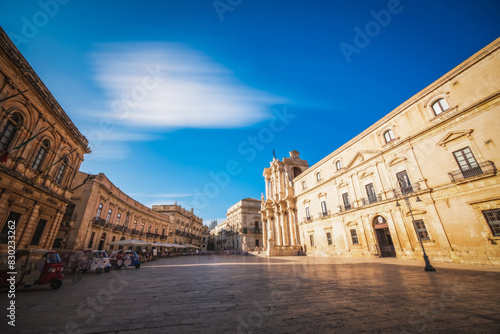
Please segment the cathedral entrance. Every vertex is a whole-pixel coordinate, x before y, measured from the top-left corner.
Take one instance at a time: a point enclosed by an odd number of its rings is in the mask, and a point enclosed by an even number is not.
[[[396,257],[396,254],[392,238],[390,234],[387,222],[384,217],[380,216],[376,216],[374,220],[374,227],[376,235],[380,250],[381,257]]]

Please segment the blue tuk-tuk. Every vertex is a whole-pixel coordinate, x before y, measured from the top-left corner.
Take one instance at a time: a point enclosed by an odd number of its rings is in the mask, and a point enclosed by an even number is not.
[[[110,263],[114,269],[118,269],[130,267],[134,267],[139,270],[141,264],[140,263],[139,258],[136,252],[132,250],[117,250],[112,253],[110,257]]]

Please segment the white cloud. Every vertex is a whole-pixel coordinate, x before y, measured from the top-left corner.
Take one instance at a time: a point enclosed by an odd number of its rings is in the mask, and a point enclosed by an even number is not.
[[[96,73],[95,77],[100,86],[105,90],[111,112],[105,116],[128,125],[142,125],[159,127],[206,128],[231,128],[251,125],[270,117],[270,106],[285,103],[285,100],[247,86],[237,80],[232,72],[204,55],[183,45],[170,43],[160,44],[121,43],[102,45],[93,57]]]

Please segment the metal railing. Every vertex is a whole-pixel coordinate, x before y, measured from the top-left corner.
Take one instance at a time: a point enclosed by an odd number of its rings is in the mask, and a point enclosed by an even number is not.
[[[321,218],[329,217],[330,215],[330,210],[325,211],[327,212],[323,211],[319,212],[318,215]]]
[[[353,209],[353,208],[352,204],[346,204],[344,205],[339,205],[339,211],[342,212],[348,211],[352,209]]]
[[[363,206],[379,202],[383,199],[379,193],[378,195],[372,196],[366,198],[362,198],[361,201],[362,206]]]
[[[105,224],[105,220],[101,218],[97,217],[96,217],[92,219],[92,225],[100,226],[104,226]]]
[[[393,190],[395,197],[398,197],[409,194],[414,193],[421,190],[420,184],[418,183],[413,183]]]
[[[456,182],[460,181],[480,175],[487,174],[494,174],[496,171],[496,167],[492,161],[484,161],[477,164],[477,167],[470,168],[466,170],[461,170],[463,169],[453,171],[448,173],[449,176],[452,182]]]

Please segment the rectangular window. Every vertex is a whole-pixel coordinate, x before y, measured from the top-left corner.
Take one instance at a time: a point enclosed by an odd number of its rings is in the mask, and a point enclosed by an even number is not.
[[[109,223],[112,213],[112,209],[110,209],[109,208],[108,213],[106,220],[106,223]]]
[[[469,147],[464,148],[454,152],[453,153],[462,173],[464,178],[466,178],[482,174],[482,171],[476,160]]]
[[[343,195],[342,193],[342,197],[344,205],[345,210],[349,210],[351,209],[351,205],[349,201],[349,198],[348,193],[344,193]]]
[[[38,152],[33,162],[32,167],[36,170],[40,170],[46,152],[46,148],[42,146],[43,147],[40,147]]]
[[[306,218],[307,220],[311,220],[310,212],[309,207],[306,207],[305,210],[306,214]]]
[[[103,208],[103,204],[101,203],[100,203],[97,210],[96,214],[96,218],[100,218],[101,213]]]
[[[119,225],[121,220],[121,213],[119,213],[117,214],[116,225]]]
[[[61,164],[56,176],[55,181],[55,183],[60,184],[61,184],[63,176],[67,166],[63,163],[64,164]]]
[[[415,220],[414,222],[418,237],[419,237],[419,240],[428,240],[430,239],[425,225],[423,220]]]
[[[498,237],[500,237],[500,209],[491,209],[493,210],[488,210],[482,211],[485,217],[492,232],[493,236]]]
[[[359,244],[358,236],[357,235],[357,231],[355,229],[351,229],[350,231],[353,245],[355,245]]]
[[[333,243],[332,242],[331,232],[327,232],[326,234],[327,238],[327,242],[330,247]]]
[[[20,223],[21,214],[16,212],[11,211],[8,216],[4,224],[0,233],[0,244],[7,244],[9,239],[8,237],[9,235],[9,231],[16,231]],[[14,230],[11,230],[11,227],[14,227]]]
[[[311,247],[314,247],[314,236],[312,235],[310,235],[310,243]]]
[[[402,191],[404,194],[408,194],[413,192],[413,188],[410,181],[407,173],[405,169],[404,171],[395,174],[398,182],[398,186]]]
[[[377,200],[374,188],[372,183],[365,185],[366,193],[367,191],[368,201],[370,204],[373,203],[377,202]]]
[[[326,205],[326,201],[322,201],[321,204],[322,212],[323,216],[327,216],[328,214],[327,206]]]
[[[40,240],[43,234],[47,221],[48,220],[40,219],[36,228],[32,239],[30,245],[39,245]]]

